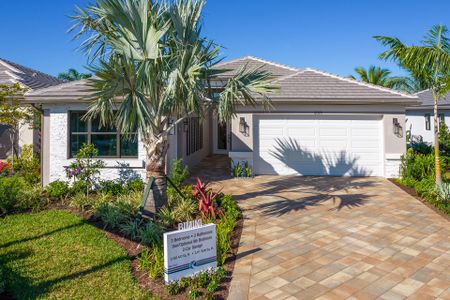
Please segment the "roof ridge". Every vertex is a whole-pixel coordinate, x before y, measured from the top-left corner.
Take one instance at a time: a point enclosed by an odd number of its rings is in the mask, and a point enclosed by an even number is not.
[[[293,71],[300,71],[300,69],[283,64],[278,63],[273,61],[266,60],[258,57],[252,56],[246,56],[246,58],[255,60],[261,62],[273,65],[274,66],[275,66],[287,69]]]
[[[276,79],[275,82],[283,81],[283,80],[294,77],[306,71],[306,69],[303,69],[299,70],[299,71],[292,74],[286,75]]]
[[[392,90],[392,89],[387,88],[368,83],[362,82],[355,79],[348,78],[335,74],[320,70],[315,69],[313,68],[307,67],[304,71],[309,71],[324,75],[324,76],[328,76],[336,79],[353,83],[363,86],[376,89],[387,92],[405,97],[415,99],[413,98],[417,98],[417,96]]]
[[[301,69],[296,68],[286,65],[267,60],[253,56],[249,55],[245,56],[228,61],[222,62],[216,65],[217,66],[221,66],[236,62],[241,61],[248,59],[256,61],[285,69],[293,71],[298,71]]]

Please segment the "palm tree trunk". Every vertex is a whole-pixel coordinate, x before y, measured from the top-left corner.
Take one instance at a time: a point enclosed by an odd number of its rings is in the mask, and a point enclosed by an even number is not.
[[[167,135],[161,135],[163,136],[150,138],[146,144],[147,152],[147,165],[146,169],[147,173],[147,182],[152,176],[154,179],[152,191],[148,195],[144,209],[144,215],[152,217],[167,203],[167,180],[165,176],[166,166],[166,158],[168,147],[168,142]]]
[[[435,176],[436,184],[439,186],[443,185],[442,184],[440,161],[439,142],[440,142],[439,137],[439,133],[438,112],[438,101],[437,96],[433,91],[434,103],[434,141],[435,163]]]

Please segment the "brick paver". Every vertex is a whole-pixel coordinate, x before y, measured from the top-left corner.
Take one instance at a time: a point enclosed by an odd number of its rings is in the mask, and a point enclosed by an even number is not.
[[[229,299],[406,299],[450,299],[450,242],[448,221],[385,179],[379,178],[259,176],[253,179],[229,179],[219,178],[214,184],[237,199],[244,212],[244,227],[230,291]]]

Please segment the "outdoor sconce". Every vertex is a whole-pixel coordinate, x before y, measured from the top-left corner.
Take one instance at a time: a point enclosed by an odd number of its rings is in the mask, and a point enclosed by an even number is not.
[[[245,135],[249,134],[248,133],[248,126],[246,122],[244,117],[242,117],[240,118],[239,127],[239,132]]]
[[[187,117],[185,120],[184,118],[183,125],[184,132],[187,132],[189,128],[189,123]]]
[[[398,119],[399,118],[393,118],[393,130],[394,134],[400,137],[404,136],[403,135],[403,132],[402,127],[399,122]]]

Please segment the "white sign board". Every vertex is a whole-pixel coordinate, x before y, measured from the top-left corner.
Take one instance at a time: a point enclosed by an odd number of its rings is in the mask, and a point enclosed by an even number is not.
[[[180,230],[164,233],[164,270],[166,283],[179,280],[183,277],[188,277],[207,270],[217,267],[216,236],[216,224],[208,224],[196,228]]]

